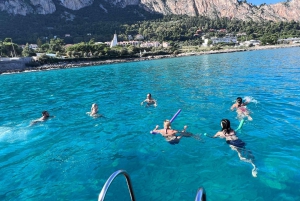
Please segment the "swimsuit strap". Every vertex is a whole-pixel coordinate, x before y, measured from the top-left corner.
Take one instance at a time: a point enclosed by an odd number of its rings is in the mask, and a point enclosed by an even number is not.
[[[228,134],[224,131],[226,130],[223,130],[223,134],[226,136],[232,136],[236,134],[231,135],[229,132]],[[230,131],[231,131],[231,130],[230,129]]]

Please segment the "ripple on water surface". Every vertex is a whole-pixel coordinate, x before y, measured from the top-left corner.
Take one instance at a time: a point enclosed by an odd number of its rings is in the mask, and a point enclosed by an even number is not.
[[[299,161],[300,136],[299,115],[299,48],[281,49],[188,57],[167,59],[42,72],[24,73],[0,76],[0,106],[1,110],[0,123],[0,161],[1,173],[0,200],[9,200],[95,200],[107,178],[115,171],[121,169],[127,170],[131,177],[137,200],[193,200],[199,187],[205,187],[209,200],[278,200],[300,200],[298,186],[300,186]],[[254,121],[247,120],[237,135],[247,144],[246,148],[251,151],[258,170],[258,178],[253,178],[251,172],[253,166],[240,160],[236,152],[227,145],[224,139],[207,138],[204,134],[214,135],[220,128],[220,119],[229,118],[233,129],[239,126],[236,112],[231,111],[230,107],[238,96],[251,100],[247,106]],[[157,125],[162,126],[163,121],[172,117],[179,109],[183,109],[171,126],[179,130],[188,124],[188,131],[195,134],[195,137],[183,137],[177,145],[169,145],[161,135],[148,134]],[[107,195],[107,200],[121,200],[129,197],[124,178],[119,176],[113,183]],[[56,117],[29,127],[31,121],[38,118],[43,110],[47,110]],[[147,107],[139,105],[150,92],[158,103],[157,107]],[[105,117],[95,118],[86,115],[93,103],[98,103],[100,112]]]

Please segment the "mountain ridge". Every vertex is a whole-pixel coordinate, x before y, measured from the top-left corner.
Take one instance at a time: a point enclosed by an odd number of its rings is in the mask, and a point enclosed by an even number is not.
[[[226,17],[231,19],[234,18],[245,21],[253,20],[254,21],[260,21],[269,20],[277,22],[280,21],[300,21],[300,0],[288,0],[285,2],[267,5],[268,4],[262,4],[259,6],[253,5],[245,1],[231,0],[4,0],[0,2],[0,11],[8,13],[12,15],[21,15],[26,16],[32,14],[46,15],[56,13],[58,5],[62,7],[66,10],[63,12],[76,11],[91,6],[97,7],[99,10],[103,10],[107,12],[112,9],[127,9],[128,6],[138,6],[148,12],[166,15],[172,15],[205,16],[211,18],[219,18]]]

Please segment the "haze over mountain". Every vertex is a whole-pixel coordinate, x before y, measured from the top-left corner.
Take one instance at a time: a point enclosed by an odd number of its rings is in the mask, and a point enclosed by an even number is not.
[[[69,20],[76,18],[76,11],[93,6],[93,11],[99,13],[99,15],[104,15],[115,10],[121,9],[125,10],[129,7],[136,7],[147,12],[165,15],[169,14],[195,16],[206,16],[210,18],[223,17],[234,18],[247,21],[249,20],[260,21],[264,20],[281,21],[300,21],[300,0],[288,0],[282,3],[271,4],[269,5],[263,4],[258,6],[250,4],[245,1],[231,0],[30,0],[26,1],[22,0],[2,0],[0,3],[0,11],[8,13],[12,15],[21,15],[26,16],[30,14],[34,14],[47,15],[55,13],[59,11],[63,18]],[[72,15],[68,14],[72,11]]]

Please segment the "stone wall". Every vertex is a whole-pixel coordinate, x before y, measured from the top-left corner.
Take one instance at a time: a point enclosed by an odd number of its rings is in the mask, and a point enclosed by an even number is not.
[[[25,64],[31,61],[31,57],[25,57],[23,58],[14,59],[4,58],[0,58],[0,73],[7,72],[17,71],[21,71],[25,70],[26,67]]]

